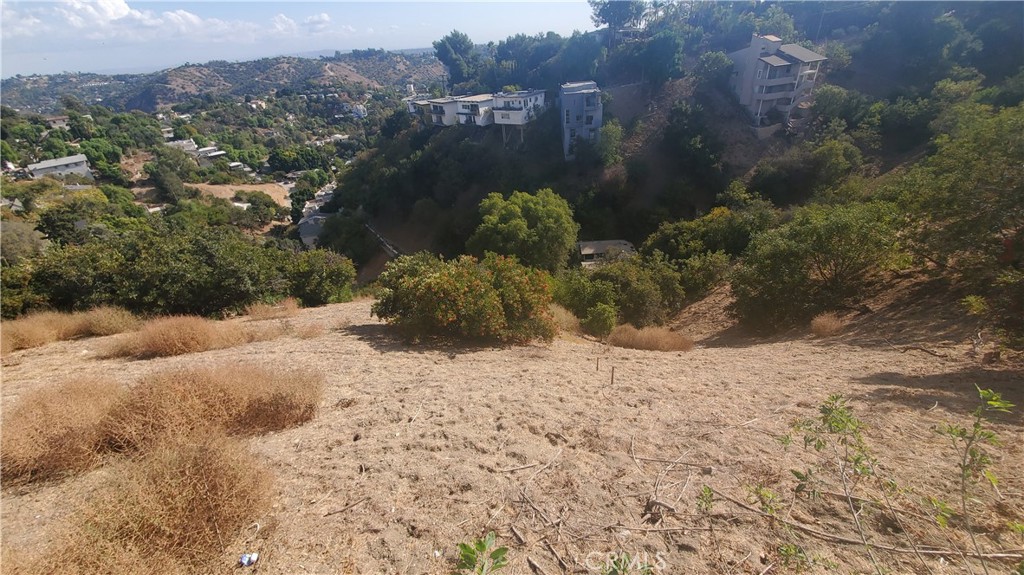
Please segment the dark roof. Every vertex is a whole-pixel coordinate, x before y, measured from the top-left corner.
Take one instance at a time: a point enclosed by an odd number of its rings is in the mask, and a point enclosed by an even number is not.
[[[793,63],[778,56],[772,55],[770,56],[761,57],[760,60],[765,62],[769,65],[774,67],[783,66],[787,66]]]
[[[786,44],[779,47],[779,52],[796,59],[801,62],[807,63],[825,60],[828,59],[816,53],[797,44]]]

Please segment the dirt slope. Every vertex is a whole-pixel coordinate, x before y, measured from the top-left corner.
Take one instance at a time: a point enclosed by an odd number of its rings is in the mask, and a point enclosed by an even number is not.
[[[302,364],[323,371],[329,384],[317,418],[305,426],[252,439],[253,465],[268,467],[276,477],[276,498],[272,508],[252,510],[257,525],[236,537],[223,557],[223,572],[239,572],[232,566],[241,552],[260,551],[256,573],[450,573],[457,544],[493,529],[510,549],[510,573],[529,574],[532,560],[543,573],[598,572],[606,553],[627,551],[663,568],[657,573],[732,573],[797,572],[801,557],[779,551],[790,543],[802,549],[805,572],[870,572],[866,554],[856,545],[827,542],[716,497],[715,533],[684,529],[707,526],[694,509],[702,484],[749,504],[758,485],[777,493],[780,519],[849,538],[858,537],[842,502],[828,496],[817,502],[794,499],[791,469],[804,468],[813,458],[796,444],[785,450],[776,440],[796,418],[811,417],[830,393],[844,393],[866,426],[864,435],[882,470],[905,490],[894,496],[897,507],[917,510],[924,494],[952,500],[956,472],[953,451],[932,429],[944,422],[966,422],[977,384],[1002,391],[1013,402],[1024,406],[1023,372],[1004,365],[984,366],[964,341],[918,342],[921,347],[936,345],[944,357],[872,343],[855,335],[816,340],[802,333],[767,342],[714,345],[711,336],[689,353],[661,353],[618,349],[576,339],[509,349],[409,346],[397,340],[370,313],[368,300],[302,311],[288,322],[326,326],[327,333],[314,341],[289,338],[181,357],[142,361],[98,359],[105,338],[64,342],[8,355],[3,370],[3,409],[10,409],[24,391],[74,377],[101,374],[129,384],[148,372],[174,367],[227,363],[270,366]],[[1024,422],[1018,413],[998,416],[994,428],[1005,444],[993,452],[1001,491],[978,490],[987,508],[974,518],[985,550],[1021,548],[1023,543],[1006,531],[1008,519],[1024,520]],[[24,549],[42,546],[48,528],[65,517],[105,474],[104,469],[62,482],[2,492],[3,545]],[[872,540],[901,547],[906,541],[879,511],[862,513]],[[905,516],[918,543],[948,548],[950,542],[927,520]],[[878,559],[894,573],[925,572],[912,554],[879,552]],[[935,572],[962,572],[961,558],[927,556]],[[966,538],[949,531],[958,544],[967,546]]]

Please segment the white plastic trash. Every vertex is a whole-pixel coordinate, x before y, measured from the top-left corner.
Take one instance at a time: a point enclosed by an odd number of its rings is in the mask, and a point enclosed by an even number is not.
[[[259,555],[258,551],[253,553],[248,553],[241,555],[239,562],[241,566],[245,567],[250,566],[254,564],[258,561]]]

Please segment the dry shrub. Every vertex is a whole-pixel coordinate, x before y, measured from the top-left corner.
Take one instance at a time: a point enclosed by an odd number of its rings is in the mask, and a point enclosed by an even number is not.
[[[54,341],[83,337],[111,335],[137,329],[140,321],[129,312],[120,308],[104,306],[89,311],[72,313],[48,312],[36,312],[2,324],[3,353],[41,346]]]
[[[141,320],[130,312],[121,308],[110,306],[101,306],[85,312],[74,314],[79,320],[77,327],[79,331],[78,336],[107,336],[137,330],[141,324]]]
[[[156,444],[144,457],[125,463],[111,474],[111,480],[85,503],[68,529],[26,573],[129,573],[212,572],[221,553],[239,531],[262,513],[270,498],[270,473],[253,461],[253,455],[240,443],[210,429],[204,429],[192,434],[169,437]]]
[[[323,375],[304,371],[274,372],[252,367],[228,365],[214,368],[166,371],[147,377],[113,410],[104,427],[107,446],[118,451],[137,449],[153,444],[162,437],[186,435],[196,430],[211,426],[236,434],[252,434],[288,428],[306,422],[314,416],[323,391]]]
[[[615,327],[608,338],[608,342],[614,346],[626,348],[659,351],[690,351],[694,346],[693,340],[687,336],[664,327],[650,327],[639,330],[631,325],[627,324]]]
[[[557,304],[551,304],[549,308],[556,325],[561,332],[569,333],[575,335],[582,335],[582,331],[579,318],[567,309]]]
[[[151,320],[144,324],[139,332],[130,338],[123,338],[112,345],[105,354],[109,357],[126,357],[130,356],[142,358],[165,357],[225,348],[243,344],[274,339],[288,333],[288,327],[280,323],[241,327],[234,323],[223,323],[196,316],[170,316]]]
[[[23,396],[9,413],[4,413],[2,435],[0,442],[0,465],[4,485],[13,480],[40,480],[64,473],[87,469],[99,463],[99,448],[102,438],[102,421],[125,394],[127,389],[115,382],[99,380],[80,380],[32,392]]]
[[[245,314],[255,320],[278,319],[292,317],[298,314],[299,308],[298,300],[289,297],[280,301],[275,304],[257,303],[252,304],[246,307]]]
[[[63,314],[59,314],[52,312],[38,312],[14,320],[6,321],[0,327],[2,331],[3,347],[4,353],[17,350],[38,347],[58,340],[61,332],[61,328],[59,320]]]
[[[836,314],[832,312],[818,314],[811,322],[811,330],[814,335],[818,337],[828,337],[838,334],[845,326],[843,320]]]

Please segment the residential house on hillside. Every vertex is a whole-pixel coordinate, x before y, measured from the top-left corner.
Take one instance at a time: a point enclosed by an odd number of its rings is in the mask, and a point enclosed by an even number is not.
[[[494,101],[494,97],[489,94],[480,94],[478,95],[457,97],[458,107],[456,114],[457,122],[461,124],[477,125],[484,126],[494,123],[494,116],[492,112],[492,108]]]
[[[495,116],[494,124],[521,126],[533,120],[537,115],[539,110],[545,109],[545,92],[541,90],[522,90],[513,92],[500,92],[493,95],[493,108]]]
[[[752,118],[755,129],[770,124],[768,115],[774,111],[781,114],[781,125],[787,125],[809,106],[817,76],[826,58],[797,44],[784,44],[780,38],[770,35],[762,36],[754,34],[748,47],[727,55],[734,62],[734,71],[729,84]],[[775,130],[764,130],[757,132],[760,138]]]
[[[191,138],[183,140],[177,140],[165,142],[165,145],[171,147],[179,149],[187,153],[193,153],[197,151],[198,147],[194,141]]]
[[[38,179],[48,175],[60,177],[70,175],[77,175],[91,179],[92,175],[88,160],[84,154],[78,154],[76,155],[54,159],[28,165],[27,169],[33,179]]]
[[[457,123],[458,102],[456,98],[449,96],[445,97],[428,100],[430,123],[437,126],[451,126]]]
[[[68,125],[69,117],[64,115],[60,116],[56,116],[48,117],[45,120],[49,128],[54,129],[67,129]]]
[[[603,106],[601,99],[601,92],[594,81],[581,81],[562,84],[560,88],[560,121],[562,128],[563,153],[566,160],[574,158],[576,142],[581,139],[596,144],[599,140],[602,123]]]
[[[600,241],[582,241],[577,243],[577,247],[582,267],[593,267],[609,261],[613,261],[619,258],[631,256],[635,254],[635,249],[632,243],[624,240],[604,240]]]

